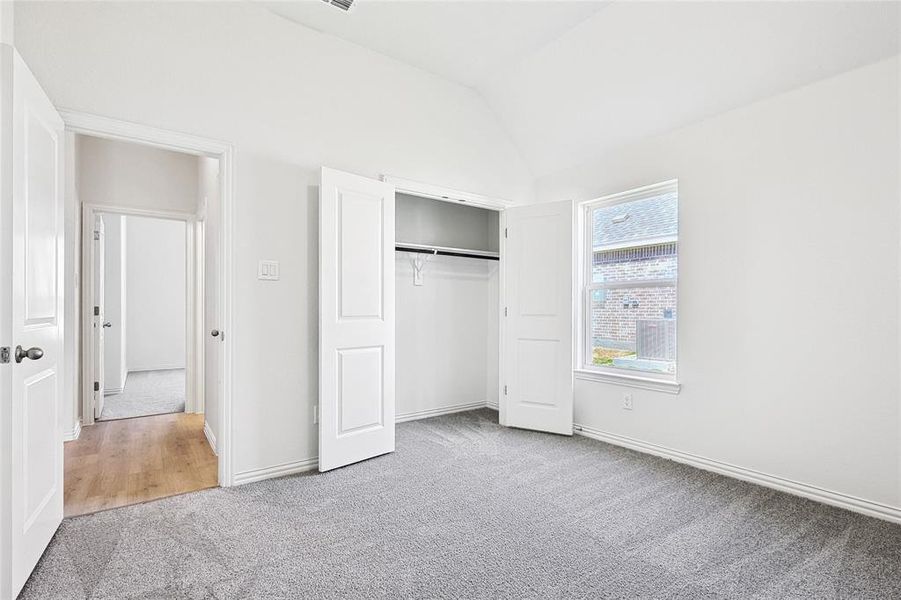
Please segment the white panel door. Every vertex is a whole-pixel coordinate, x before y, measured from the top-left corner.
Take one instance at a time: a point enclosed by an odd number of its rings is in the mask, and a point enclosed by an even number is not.
[[[220,258],[220,230],[221,216],[218,172],[219,168],[218,159],[202,158],[205,163],[203,172],[210,195],[204,198],[205,216],[203,223],[203,236],[204,278],[203,282],[204,296],[203,314],[205,334],[204,339],[204,410],[206,424],[211,427],[214,438],[220,437],[221,410],[219,403],[220,396],[223,352],[221,345],[225,334],[221,331],[220,302],[221,269]],[[218,440],[214,439],[214,444],[219,444]]]
[[[501,405],[501,423],[508,426],[571,435],[573,422],[573,386],[572,381],[573,359],[573,298],[572,285],[573,235],[572,202],[560,202],[506,209],[505,270],[505,299],[507,311],[504,338],[504,377],[505,393]]]
[[[392,185],[323,167],[321,174],[320,203],[320,325],[319,471],[325,471],[394,451],[395,385],[395,286],[394,259],[395,197]]]
[[[96,214],[94,228],[93,251],[94,255],[93,266],[94,296],[93,329],[94,341],[93,348],[94,380],[94,419],[100,419],[104,405],[105,383],[105,332],[106,328],[105,305],[105,245],[106,241],[103,216]]]
[[[12,83],[12,195],[3,199],[2,215],[11,215],[11,239],[3,239],[3,250],[11,259],[11,304],[3,307],[2,318],[10,323],[11,342],[13,354],[11,362],[0,366],[10,374],[10,459],[3,468],[11,468],[9,504],[10,554],[3,558],[9,561],[10,581],[0,591],[0,598],[10,591],[13,598],[24,584],[60,523],[63,515],[63,446],[58,415],[64,382],[62,341],[64,229],[63,210],[63,122],[19,55],[13,51],[12,61],[4,60],[3,87]]]

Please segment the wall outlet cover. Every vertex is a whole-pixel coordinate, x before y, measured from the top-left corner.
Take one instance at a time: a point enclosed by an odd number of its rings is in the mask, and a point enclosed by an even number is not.
[[[258,270],[258,280],[267,280],[272,281],[280,279],[279,270],[279,262],[270,260],[260,260]]]

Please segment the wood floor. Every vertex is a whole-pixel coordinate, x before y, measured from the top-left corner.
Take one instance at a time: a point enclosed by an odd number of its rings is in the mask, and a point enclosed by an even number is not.
[[[217,461],[203,433],[204,415],[177,413],[103,422],[82,429],[79,439],[65,444],[65,516],[72,516],[141,502],[217,486]]]

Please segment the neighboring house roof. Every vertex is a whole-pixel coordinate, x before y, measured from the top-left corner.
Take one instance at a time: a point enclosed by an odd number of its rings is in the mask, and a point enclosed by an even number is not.
[[[597,250],[613,247],[641,246],[650,242],[671,240],[676,239],[678,228],[677,192],[670,192],[662,195],[594,209],[593,214],[593,248]]]

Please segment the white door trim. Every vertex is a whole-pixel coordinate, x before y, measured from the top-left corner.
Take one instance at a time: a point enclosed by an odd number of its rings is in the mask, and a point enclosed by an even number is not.
[[[230,143],[71,110],[59,109],[68,131],[109,139],[132,142],[159,148],[218,159],[220,164],[221,240],[221,257],[220,290],[222,330],[228,335],[223,342],[223,362],[222,385],[219,398],[221,411],[220,431],[215,432],[219,461],[218,484],[223,487],[233,485],[233,398],[234,352],[236,336],[233,313],[234,250],[234,172],[235,146]],[[156,216],[144,211],[129,209],[129,214]],[[104,212],[112,212],[111,208],[103,207]],[[183,213],[174,213],[183,218]]]
[[[512,201],[453,189],[427,183],[415,181],[385,174],[380,178],[384,182],[393,185],[397,193],[400,193],[454,203],[464,203],[468,205],[502,212],[506,208],[515,205]]]

